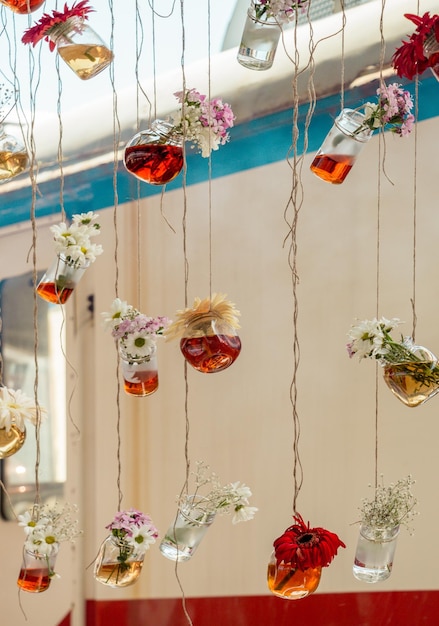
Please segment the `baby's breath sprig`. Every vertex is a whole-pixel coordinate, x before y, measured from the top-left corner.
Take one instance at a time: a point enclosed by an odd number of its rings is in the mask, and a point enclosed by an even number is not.
[[[7,87],[2,83],[0,85],[0,123],[2,123],[6,116],[5,109],[9,104],[12,98],[13,94],[13,90]]]
[[[362,524],[379,529],[391,528],[400,525],[405,526],[412,535],[414,531],[411,527],[410,522],[414,516],[418,515],[414,508],[418,502],[410,489],[415,482],[411,475],[385,486],[383,482],[383,476],[381,475],[382,483],[376,487],[373,499],[364,498],[360,508]]]

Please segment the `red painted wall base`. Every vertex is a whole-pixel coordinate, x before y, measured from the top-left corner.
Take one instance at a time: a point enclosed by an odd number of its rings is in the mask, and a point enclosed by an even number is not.
[[[392,592],[341,593],[337,594],[317,594],[302,600],[290,601],[271,596],[186,598],[186,609],[195,626],[439,626],[439,591],[417,591],[403,592]],[[181,599],[145,599],[128,601],[102,601],[88,600],[86,608],[87,626],[187,626],[189,622],[184,613]]]

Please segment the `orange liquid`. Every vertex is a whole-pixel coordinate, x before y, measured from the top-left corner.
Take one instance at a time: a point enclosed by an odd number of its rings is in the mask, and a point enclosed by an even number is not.
[[[21,569],[18,577],[17,584],[19,587],[28,592],[38,593],[47,590],[50,584],[51,580],[48,574],[48,568],[36,568],[34,569]]]
[[[37,292],[40,297],[49,302],[60,304],[64,304],[68,299],[73,291],[73,288],[68,288],[56,289],[55,283],[40,283],[37,288]]]
[[[59,54],[80,79],[87,80],[102,72],[113,61],[113,54],[106,46],[91,44],[69,44],[71,45],[60,46],[57,50]]]
[[[108,585],[121,587],[130,585],[134,583],[140,575],[143,564],[143,561],[133,561],[124,563],[122,566],[117,563],[110,563],[102,564],[95,573],[96,580]]]
[[[183,164],[183,151],[181,147],[177,146],[161,144],[141,144],[136,146],[126,147],[125,152],[124,161],[126,169],[140,179],[149,183],[158,185],[167,183],[171,181],[178,175],[182,168]]]
[[[304,571],[297,569],[295,570],[289,565],[282,563],[276,567],[276,563],[270,563],[268,567],[267,577],[268,587],[275,595],[289,599],[299,599],[311,594],[316,590],[319,584],[321,575],[321,567],[314,568],[310,568]]]
[[[311,171],[322,179],[333,184],[341,184],[345,179],[352,168],[355,159],[351,156],[345,155],[321,155],[315,157],[310,167]]]
[[[143,372],[136,372],[135,376],[139,379],[139,382],[131,382],[124,379],[124,388],[127,394],[139,396],[146,396],[155,392],[159,386],[158,375],[158,371],[147,371]]]
[[[34,11],[43,5],[45,0],[29,0],[29,3],[25,0],[0,0],[0,3],[8,7],[13,11],[19,14],[26,14]],[[28,10],[28,5],[30,6]]]
[[[240,353],[241,349],[241,342],[238,336],[226,335],[213,335],[209,336],[186,338],[181,339],[180,346],[182,352],[186,360],[197,370],[204,373],[212,373],[222,371],[231,365],[236,359]]]

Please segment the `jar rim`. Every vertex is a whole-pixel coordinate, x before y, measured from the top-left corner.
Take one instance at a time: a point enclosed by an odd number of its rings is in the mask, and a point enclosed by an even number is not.
[[[351,129],[342,123],[343,118],[348,119],[351,124],[361,126],[364,122],[366,116],[361,112],[355,109],[347,108],[343,108],[334,121],[335,126],[344,134],[361,143],[367,142],[373,134],[373,130],[369,128],[365,128],[357,133],[354,128]]]

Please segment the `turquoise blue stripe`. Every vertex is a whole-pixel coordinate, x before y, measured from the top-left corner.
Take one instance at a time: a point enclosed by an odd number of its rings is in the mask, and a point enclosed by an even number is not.
[[[279,112],[240,124],[231,129],[231,142],[212,153],[212,177],[217,178],[283,160],[291,148],[293,115],[292,109]],[[67,215],[91,210],[95,211],[114,206],[113,162],[64,177],[64,207]],[[31,196],[30,187],[8,193],[7,182],[0,190],[0,228],[30,219]],[[318,149],[340,108],[340,94],[320,99],[317,103],[308,132],[308,151],[314,151]],[[428,76],[419,82],[418,119],[424,120],[438,115],[439,83],[433,76]],[[39,185],[39,195],[36,202],[36,218],[60,212],[59,195],[59,178]],[[117,178],[117,191],[119,204],[138,198],[138,181],[119,164]],[[208,160],[188,151],[186,184],[190,185],[206,181],[209,175]],[[346,107],[355,108],[374,97],[377,83],[346,91],[344,101]],[[303,127],[308,105],[300,105],[298,123],[299,128],[298,153],[303,151]],[[140,198],[159,194],[162,188],[140,182]],[[184,182],[181,174],[166,187],[170,190],[180,188]],[[413,93],[414,85],[410,84],[405,87]]]

